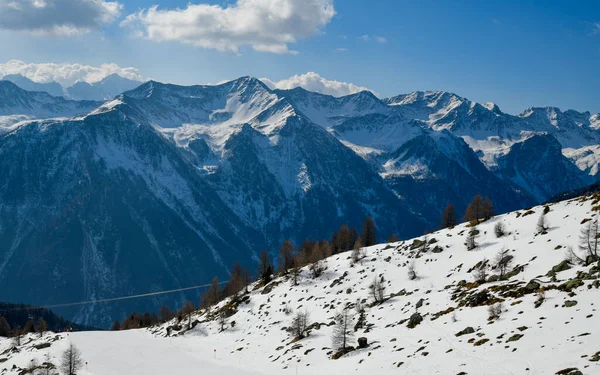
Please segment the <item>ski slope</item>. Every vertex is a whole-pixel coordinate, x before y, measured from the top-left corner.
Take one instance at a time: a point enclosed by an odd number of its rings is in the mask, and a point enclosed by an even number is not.
[[[412,240],[366,248],[364,260],[353,265],[348,252],[326,259],[326,272],[314,279],[306,267],[302,270],[296,287],[290,275],[278,277],[265,287],[254,285],[238,306],[227,299],[208,311],[200,310],[192,314],[193,328],[187,331],[187,317],[181,322],[175,320],[150,329],[119,332],[90,332],[50,335],[43,339],[28,337],[17,353],[7,352],[11,346],[10,340],[0,341],[0,374],[19,373],[34,357],[40,363],[48,349],[55,359],[71,339],[81,349],[84,359],[89,362],[88,374],[165,374],[199,372],[210,374],[468,374],[504,375],[509,374],[553,374],[566,369],[579,369],[564,374],[600,374],[600,316],[598,312],[600,282],[598,264],[571,264],[569,269],[556,271],[553,279],[547,273],[564,260],[568,246],[578,253],[579,235],[585,221],[596,214],[600,197],[587,197],[510,213],[479,224],[478,246],[469,252],[464,245],[469,228],[464,224]],[[335,313],[347,308],[353,312],[357,299],[365,300],[367,325],[355,332],[350,344],[356,347],[358,337],[366,337],[370,346],[352,351],[336,360],[332,359],[332,324]],[[474,283],[475,265],[485,259],[491,262],[502,248],[515,258],[511,270],[519,270],[507,280]],[[308,311],[312,327],[307,338],[295,340],[286,330],[297,311]],[[386,299],[382,304],[371,304],[369,283],[383,276]],[[222,328],[215,314],[227,306],[235,309]],[[545,210],[549,210],[545,216],[549,227],[546,234],[539,234],[535,224]],[[502,313],[498,319],[489,319],[488,307],[502,301]],[[498,239],[493,232],[496,222],[504,222],[507,234]],[[413,328],[407,328],[408,319],[417,311],[424,320]],[[47,349],[36,349],[31,346],[50,341],[59,338]],[[412,262],[418,277],[412,281],[407,274]],[[488,264],[488,279],[499,272]],[[474,332],[456,336],[469,326]],[[535,305],[541,295],[545,298],[540,306]],[[487,300],[475,302],[484,293]]]

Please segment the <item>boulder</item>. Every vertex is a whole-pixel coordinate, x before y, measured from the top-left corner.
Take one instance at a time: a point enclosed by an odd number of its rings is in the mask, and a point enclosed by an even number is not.
[[[364,348],[368,347],[368,341],[366,337],[361,337],[359,338],[358,339],[358,348]]]
[[[423,321],[423,317],[417,312],[410,316],[407,326],[409,328],[414,328]]]
[[[456,337],[459,337],[466,334],[471,334],[475,332],[474,328],[469,326],[470,327],[467,327],[461,331],[455,334]]]

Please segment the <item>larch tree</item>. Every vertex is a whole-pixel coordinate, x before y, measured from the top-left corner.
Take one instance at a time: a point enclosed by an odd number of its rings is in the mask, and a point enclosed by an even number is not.
[[[346,309],[341,312],[336,314],[334,320],[335,320],[335,324],[332,335],[332,344],[335,349],[339,351],[345,350],[349,345],[350,340],[353,338],[354,333],[352,325],[353,317],[351,313]]]
[[[458,223],[456,212],[454,205],[450,204],[448,204],[445,208],[443,212],[441,222],[441,226],[440,224],[441,229],[447,228],[451,228],[457,225]]]
[[[364,222],[360,238],[361,242],[364,247],[368,247],[377,244],[377,234],[375,225],[374,221],[372,217],[368,217]]]
[[[286,240],[282,245],[279,250],[278,263],[279,261],[279,272],[286,274],[290,268],[294,267],[294,254],[296,250],[295,246],[293,244],[290,240]]]
[[[472,200],[468,206],[465,212],[464,216],[464,220],[476,224],[478,224],[480,220],[484,218],[484,211],[483,213],[484,205],[484,201],[481,195],[477,194]]]
[[[10,337],[11,331],[9,323],[7,321],[4,316],[0,316],[0,336],[3,337]]]
[[[59,367],[62,373],[66,375],[75,375],[79,369],[83,368],[83,360],[81,357],[81,352],[73,343],[69,343],[69,347],[62,353],[60,365]]]
[[[484,220],[488,220],[492,218],[495,215],[494,208],[493,204],[489,197],[486,196],[482,203],[482,217]]]
[[[187,300],[186,300],[181,310],[182,317],[183,316],[187,316],[188,318],[188,329],[191,329],[192,321],[192,314],[195,310],[195,306],[194,305],[191,301]]]
[[[40,317],[38,321],[37,330],[40,335],[41,338],[45,332],[48,331],[48,325],[44,319],[43,317]]]
[[[270,281],[273,274],[274,269],[272,261],[267,249],[264,249],[261,253],[259,258],[259,262],[258,275],[262,280],[265,285]]]

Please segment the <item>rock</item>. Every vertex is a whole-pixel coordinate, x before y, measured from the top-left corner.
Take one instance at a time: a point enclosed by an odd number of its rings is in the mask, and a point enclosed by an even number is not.
[[[495,282],[500,280],[500,279],[499,275],[491,275],[491,276],[487,278],[487,282]]]
[[[34,348],[38,349],[38,350],[50,347],[51,345],[51,343],[41,343],[43,344],[34,345]]]
[[[525,288],[527,291],[532,292],[539,289],[541,286],[542,285],[538,282],[534,280],[530,280],[532,281],[529,281]]]
[[[424,302],[424,301],[422,298],[417,302],[416,307],[417,309],[421,307],[422,307],[422,306]]]
[[[522,334],[515,334],[512,336],[506,341],[507,343],[510,342],[518,341],[520,339],[525,335]]]
[[[578,302],[574,300],[566,300],[564,303],[564,307],[572,307],[576,305],[577,305]]]
[[[273,285],[269,285],[265,286],[261,292],[262,295],[263,293],[263,295],[271,293],[272,289],[273,289]]]
[[[461,331],[455,334],[456,337],[459,337],[466,334],[471,334],[475,332],[474,328],[469,326],[470,327],[467,327]]]
[[[339,350],[339,351],[332,355],[332,359],[336,360],[348,353],[355,350],[354,347],[349,346],[344,349]]]
[[[359,338],[358,339],[358,348],[364,348],[368,347],[368,342],[366,337],[361,337]]]
[[[563,261],[553,267],[552,266],[552,271],[554,271],[556,273],[564,271],[571,269],[571,267],[568,260],[563,260]]]
[[[439,246],[435,246],[432,251],[434,253],[439,253],[443,252],[443,248]]]
[[[476,346],[480,346],[484,344],[490,340],[486,338],[483,339],[479,340],[473,343],[475,344],[472,345]]]
[[[414,328],[423,321],[423,317],[418,313],[414,313],[409,319],[407,326],[409,328]]]
[[[557,375],[583,375],[583,373],[576,368],[567,368],[554,373]]]

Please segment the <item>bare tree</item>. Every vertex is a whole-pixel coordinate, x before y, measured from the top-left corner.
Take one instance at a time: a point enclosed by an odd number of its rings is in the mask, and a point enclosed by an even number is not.
[[[192,314],[195,310],[195,306],[194,305],[191,301],[187,300],[186,300],[180,312],[182,316],[186,316],[187,314],[188,320],[188,329],[191,329],[192,323]]]
[[[355,243],[352,251],[351,254],[352,263],[357,263],[361,261],[365,256],[364,248],[362,247],[362,243],[360,237]]]
[[[468,232],[468,236],[465,244],[468,251],[474,250],[478,245],[477,243],[477,239],[479,232],[475,227],[472,227],[470,231]]]
[[[451,228],[457,225],[458,221],[456,215],[456,211],[454,205],[450,204],[448,204],[444,210],[442,216],[440,228],[442,229],[447,228]]]
[[[494,265],[498,270],[500,274],[500,278],[503,279],[505,276],[507,271],[513,262],[513,256],[508,254],[509,250],[502,248],[497,254],[494,261]]]
[[[585,254],[583,261],[587,264],[594,261],[599,260],[599,252],[600,230],[600,226],[598,220],[598,215],[592,220],[587,222],[580,234],[580,242],[579,247]]]
[[[482,260],[481,264],[475,271],[474,277],[476,282],[482,283],[486,281],[488,275],[487,270],[487,259],[483,259],[485,260]]]
[[[280,248],[279,253],[278,259],[279,267],[279,272],[284,273],[282,274],[287,274],[288,270],[294,267],[294,253],[296,252],[296,248],[290,240],[286,240]]]
[[[410,280],[414,280],[417,279],[418,276],[417,275],[415,262],[413,261],[409,264],[408,269],[408,276]]]
[[[538,234],[546,234],[548,229],[548,225],[546,216],[543,212],[539,217],[536,225],[536,229]]]
[[[53,363],[51,361],[50,352],[47,352],[45,356],[45,360],[43,364],[43,374],[46,375],[52,375],[52,371],[55,367]]]
[[[172,320],[175,315],[171,309],[167,306],[166,305],[162,305],[159,311],[159,316],[162,322],[166,322]]]
[[[37,330],[41,337],[43,336],[44,332],[48,331],[48,325],[44,319],[43,317],[40,317],[38,322],[37,329]]]
[[[506,233],[506,231],[504,223],[500,221],[499,221],[495,224],[494,228],[494,232],[497,238],[503,237]]]
[[[64,351],[61,357],[60,370],[66,375],[75,375],[78,370],[82,368],[83,362],[80,351],[73,343],[69,343],[69,347]]]
[[[374,300],[374,302],[378,304],[383,302],[384,301],[385,291],[385,286],[382,282],[380,278],[376,277],[373,281],[369,286],[370,293]]]
[[[333,331],[332,338],[332,342],[334,349],[339,350],[344,350],[349,346],[349,342],[355,334],[352,328],[353,315],[346,309],[341,312],[336,314],[334,318],[335,324]]]
[[[16,325],[14,325],[12,331],[13,338],[13,342],[14,346],[20,346],[21,344],[22,332],[20,328]]]
[[[504,307],[502,303],[497,303],[493,305],[489,305],[488,309],[489,319],[490,320],[494,320],[499,318],[503,312],[504,311]]]
[[[225,329],[226,324],[227,326],[227,315],[225,309],[222,309],[219,314],[218,317],[218,322],[220,326],[220,332],[223,332]]]
[[[292,320],[290,330],[292,334],[295,338],[301,339],[308,336],[307,329],[309,325],[309,313],[306,311],[302,312],[298,311]]]

